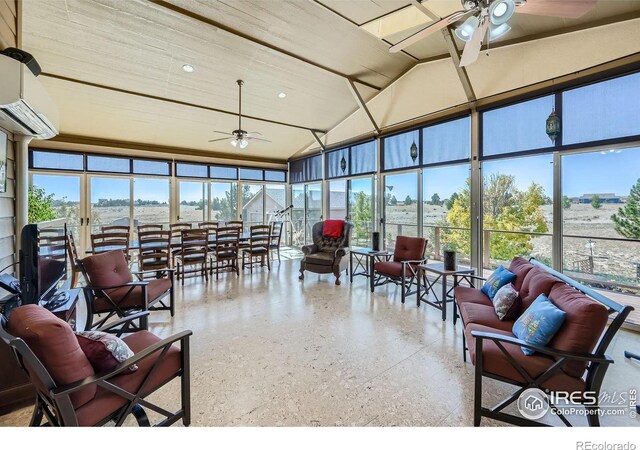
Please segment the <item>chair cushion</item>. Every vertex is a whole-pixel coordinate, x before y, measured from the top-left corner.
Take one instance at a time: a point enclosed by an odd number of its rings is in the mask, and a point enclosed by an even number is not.
[[[591,299],[577,290],[564,283],[559,283],[554,285],[550,292],[549,297],[555,305],[566,313],[564,324],[549,343],[550,347],[560,350],[572,352],[588,353],[592,352],[605,328],[608,318],[607,309],[601,304]],[[586,367],[584,363],[574,361],[570,361],[563,366],[563,370],[571,376],[582,376]]]
[[[342,231],[344,226],[344,220],[334,220],[328,219],[323,222],[323,228],[322,232],[323,236],[327,237],[338,238],[342,235]]]
[[[112,369],[122,362],[134,355],[132,351],[123,340],[113,334],[97,331],[80,331],[75,333],[81,348],[94,369],[98,373]],[[139,368],[135,364],[130,367],[131,372]]]
[[[503,267],[504,266],[499,266],[484,283],[481,289],[488,297],[492,300],[500,288],[509,283],[513,282],[516,277],[516,275],[511,272]]]
[[[335,254],[332,252],[318,252],[307,255],[304,259],[305,263],[309,264],[324,265],[330,266],[333,265],[335,258]]]
[[[519,297],[519,293],[515,289],[513,284],[509,283],[500,288],[494,297],[493,304],[496,314],[500,320],[509,319],[514,319],[519,316],[521,309],[522,301]]]
[[[422,238],[417,237],[397,236],[394,252],[393,261],[398,262],[404,261],[419,260],[423,258],[426,246],[426,240]]]
[[[519,293],[523,303],[522,307],[525,311],[541,293],[548,296],[554,284],[563,282],[543,269],[538,267],[534,267],[529,270],[524,279]]]
[[[567,314],[554,305],[546,295],[541,294],[522,314],[515,323],[513,327],[513,334],[520,339],[528,343],[540,346],[546,346],[561,327]],[[535,353],[532,349],[522,346],[522,350],[525,355],[531,355]]]
[[[104,287],[124,284],[132,280],[132,275],[124,254],[122,250],[113,250],[111,251],[82,258],[82,263],[87,273],[91,285],[99,287]]]
[[[512,260],[509,267],[509,271],[515,274],[517,276],[513,282],[515,290],[519,292],[522,287],[523,282],[525,277],[530,270],[535,266],[526,259],[521,257],[517,257]]]
[[[126,404],[127,400],[120,396],[102,388],[98,388],[94,400],[77,409],[76,414],[80,426],[91,426],[100,422]],[[169,350],[145,387],[143,394],[147,395],[177,375],[181,369],[180,349],[174,344]],[[132,373],[126,372],[111,378],[109,382],[131,393],[135,392],[142,384],[161,352],[161,350],[138,362],[138,370]],[[122,338],[135,354],[160,341],[160,338],[147,331],[140,331]]]
[[[493,306],[491,300],[479,289],[469,287],[461,286],[457,286],[454,290],[454,294],[458,305],[465,303],[475,303],[489,306]]]
[[[110,297],[120,308],[127,309],[135,308],[143,306],[142,291],[142,286],[135,287],[132,292],[128,294],[130,287],[124,286],[123,287],[113,290],[107,292]],[[171,289],[171,280],[167,278],[160,278],[147,280],[147,296],[148,304],[153,303],[159,297]],[[94,312],[104,312],[114,309],[110,301],[104,297],[96,297],[92,305]]]
[[[265,254],[268,252],[268,249],[264,247],[255,247],[251,248],[248,248],[243,250],[244,253],[253,254],[258,254],[256,255]]]
[[[37,305],[25,305],[12,310],[7,331],[14,336],[23,339],[49,373],[57,385],[63,385],[75,382],[95,374],[94,370],[82,350],[70,325],[64,321],[56,317],[49,310]],[[71,395],[71,402],[76,409],[93,399],[96,393],[96,385],[91,385]],[[32,376],[31,379],[41,391],[47,392],[47,389]]]
[[[513,367],[497,345],[491,341],[485,340],[483,344],[483,367],[486,372],[522,383],[526,382],[517,370]],[[524,368],[527,373],[534,378],[545,372],[555,361],[554,359],[543,355],[536,354],[532,356],[525,356],[518,345],[503,343],[504,348],[511,357]],[[585,388],[585,382],[580,378],[572,377],[562,371],[558,371],[542,384],[543,388],[549,389],[553,391],[582,392]],[[475,349],[475,339],[472,335],[472,331],[479,331],[513,337],[513,333],[477,324],[471,324],[465,327],[465,333],[472,362],[474,365],[476,360]]]
[[[472,324],[478,324],[497,329],[507,331],[511,331],[514,322],[510,320],[501,321],[498,317],[492,305],[488,305],[473,303],[463,303],[459,305],[459,312],[465,326]]]
[[[394,261],[382,261],[374,263],[374,272],[395,277],[402,277],[402,263]],[[411,277],[412,273],[408,264],[405,269],[405,277]]]

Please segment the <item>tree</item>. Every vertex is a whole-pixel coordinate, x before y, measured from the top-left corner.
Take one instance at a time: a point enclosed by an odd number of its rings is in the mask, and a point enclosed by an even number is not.
[[[410,196],[408,194],[407,197],[405,199],[404,204],[407,206],[411,205],[413,202]]]
[[[54,194],[46,194],[45,190],[31,184],[28,189],[28,223],[36,223],[55,219],[56,216],[53,205],[54,199]]]
[[[371,223],[372,217],[371,198],[363,192],[361,191],[356,193],[355,204],[352,213],[352,219],[354,222],[354,233],[356,241],[363,239],[367,240],[369,231],[370,231],[366,225]]]
[[[533,182],[526,191],[519,190],[516,186],[514,177],[510,175],[497,174],[485,179],[484,184],[484,214],[483,221],[485,229],[512,231],[525,231],[537,233],[544,233],[549,230],[541,208],[545,200],[543,187]],[[501,233],[490,233],[490,258],[502,261],[509,260],[516,256],[528,255],[533,249],[532,236],[525,234]],[[447,220],[453,227],[469,228],[471,213],[470,178],[459,194],[447,216]],[[451,230],[447,237],[447,241],[452,243],[463,253],[469,254],[470,250],[469,234],[468,230]]]
[[[398,202],[397,201],[397,197],[396,199],[395,195],[392,195],[389,200],[388,203],[390,206],[396,206]]]
[[[228,191],[225,192],[225,197],[220,200],[219,211],[216,219],[223,220],[235,220],[237,216],[237,200],[238,202],[237,184],[233,183]],[[250,191],[250,186],[246,185],[243,185],[242,196],[242,205],[245,205],[253,196]]]
[[[596,194],[597,195],[593,195],[591,199],[591,204],[594,209],[600,209],[602,205],[602,203],[600,197]]]
[[[634,186],[631,189],[625,205],[620,208],[617,213],[613,214],[611,218],[614,223],[615,230],[621,235],[627,238],[634,239],[640,239],[640,179],[638,179]]]
[[[441,206],[443,203],[443,201],[441,201],[439,194],[435,193],[432,196],[430,201],[429,204],[436,206]]]
[[[455,202],[458,197],[458,193],[456,192],[454,192],[450,197],[450,198],[444,201],[445,207],[446,205],[447,210],[451,210]]]
[[[569,209],[571,206],[571,201],[568,196],[564,195],[562,197],[562,208],[565,209]]]

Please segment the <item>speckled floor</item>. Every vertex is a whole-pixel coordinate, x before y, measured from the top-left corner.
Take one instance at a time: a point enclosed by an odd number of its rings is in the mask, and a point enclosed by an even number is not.
[[[473,407],[473,366],[462,361],[461,323],[454,327],[450,319],[443,323],[437,310],[427,306],[417,308],[412,297],[402,306],[398,289],[393,286],[378,288],[372,296],[365,278],[357,277],[353,285],[345,281],[336,287],[331,276],[308,274],[303,282],[297,281],[299,261],[276,262],[271,273],[259,270],[250,276],[248,271],[239,278],[225,273],[218,282],[189,279],[177,291],[177,315],[172,321],[167,313],[152,313],[151,330],[163,337],[187,328],[192,330],[192,426],[471,426]],[[640,385],[640,366],[622,358],[625,349],[640,351],[640,335],[623,331],[617,338],[610,353],[616,361],[605,379],[605,390],[627,391]],[[484,383],[485,405],[496,403],[511,387],[489,380]],[[162,405],[177,404],[179,386],[174,382],[152,397]],[[25,409],[0,417],[0,426],[27,425],[31,411]],[[638,425],[640,421],[627,416],[603,417],[603,425]],[[498,423],[485,419],[482,426],[492,426]]]

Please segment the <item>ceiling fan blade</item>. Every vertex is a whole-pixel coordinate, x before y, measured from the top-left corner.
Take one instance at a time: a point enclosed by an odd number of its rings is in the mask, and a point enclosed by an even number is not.
[[[249,132],[245,135],[250,137],[253,136],[261,136],[263,135],[259,132],[258,132],[252,131],[254,132]]]
[[[484,40],[488,30],[489,22],[488,18],[485,18],[474,33],[471,40],[467,42],[464,48],[460,62],[460,67],[464,67],[473,63],[477,60]]]
[[[389,49],[390,53],[396,53],[434,33],[446,27],[452,23],[459,20],[464,16],[471,12],[458,11],[436,22],[432,23],[426,27],[406,38],[398,42]]]
[[[579,18],[591,10],[596,6],[597,0],[528,0],[525,4],[516,9],[516,13],[564,18],[575,19]]]
[[[213,130],[214,133],[218,133],[223,134],[230,136],[233,136],[233,134],[226,132],[215,130]]]
[[[229,139],[227,138],[222,138],[218,139],[210,140],[207,142],[211,143],[212,142],[225,141]]]
[[[255,137],[248,136],[247,139],[271,143],[272,141],[266,139]]]

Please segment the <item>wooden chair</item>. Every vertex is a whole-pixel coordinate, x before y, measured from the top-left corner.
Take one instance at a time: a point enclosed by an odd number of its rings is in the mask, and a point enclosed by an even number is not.
[[[144,225],[140,225],[137,227],[138,235],[143,232],[154,231],[162,231],[163,229],[163,225],[157,224],[148,224]]]
[[[181,238],[181,245],[175,256],[175,260],[177,264],[177,275],[183,286],[186,273],[200,273],[208,282],[208,272],[207,268],[208,258],[208,249],[209,243],[207,230],[203,229],[190,229],[182,231]],[[201,267],[188,272],[184,269],[188,266],[199,266]]]
[[[106,233],[91,234],[91,245],[93,254],[98,254],[108,252],[114,250],[122,250],[124,253],[128,261],[129,259],[129,239],[130,237],[128,232],[125,233],[121,232],[110,232]]]
[[[147,331],[139,331],[122,338],[135,355],[112,368],[96,373],[81,348],[77,338],[69,324],[57,318],[45,308],[37,305],[25,305],[12,310],[9,320],[0,314],[0,337],[12,350],[19,364],[27,374],[36,391],[36,404],[31,419],[30,426],[46,425],[51,426],[101,426],[111,422],[120,427],[131,413],[136,419],[139,426],[150,426],[144,407],[165,417],[156,426],[168,426],[180,420],[187,427],[191,422],[190,403],[190,354],[189,339],[192,333],[189,329],[163,339]],[[174,379],[180,379],[180,408],[175,412],[170,412],[158,405],[154,395],[152,401],[146,398]],[[142,312],[120,320],[100,330],[121,336],[132,331],[129,325],[134,320],[138,320],[149,312]],[[132,365],[138,366],[136,371],[129,370]]]
[[[277,250],[278,262],[282,261],[281,260],[280,255],[280,251],[281,239],[283,227],[283,222],[277,221],[272,223],[272,230],[270,240],[269,249],[271,253],[271,259],[273,259],[273,252]]]
[[[77,262],[87,283],[83,288],[85,300],[87,305],[87,314],[85,330],[94,328],[94,316],[100,316],[100,321],[96,324],[95,328],[99,328],[105,325],[109,319],[116,316],[121,318],[139,311],[155,311],[168,310],[173,318],[175,313],[174,298],[174,269],[156,269],[150,272],[131,272],[122,250],[113,250],[108,252],[92,255]],[[139,329],[147,329],[147,316],[141,318]],[[147,273],[153,273],[156,278],[149,280],[142,280]],[[135,275],[136,281],[133,281]]]
[[[211,273],[215,270],[216,280],[218,280],[220,271],[234,271],[239,276],[238,258],[239,252],[239,238],[240,232],[237,227],[222,227],[217,230],[216,239],[211,247],[212,255],[212,262]]]
[[[171,262],[170,239],[170,231],[144,231],[138,233],[140,248],[138,254],[138,262],[139,270],[144,272],[158,270],[169,269]]]
[[[170,235],[171,241],[170,245],[171,249],[171,259],[172,267],[176,268],[175,257],[179,252],[181,245],[181,241],[182,231],[192,229],[192,223],[180,222],[178,223],[174,223],[169,225]]]
[[[79,275],[81,272],[80,268],[78,264],[79,256],[77,248],[73,234],[70,230],[67,233],[67,251],[70,265],[71,269],[71,288],[75,288],[78,283]]]
[[[228,227],[239,227],[242,233],[243,227],[243,221],[227,221],[225,225]]]
[[[111,226],[101,226],[100,228],[102,233],[125,233],[130,234],[131,232],[131,227],[127,225],[113,225]]]
[[[215,221],[207,221],[203,222],[199,222],[198,224],[199,228],[204,229],[210,230],[212,229],[214,230],[218,228],[219,224],[219,222]]]
[[[260,257],[260,266],[263,266],[266,258],[268,270],[270,270],[270,253],[269,248],[271,241],[271,225],[256,225],[250,227],[250,235],[248,247],[242,250],[242,265],[243,271],[248,264],[252,273],[253,269],[253,265],[258,262],[253,259]]]

